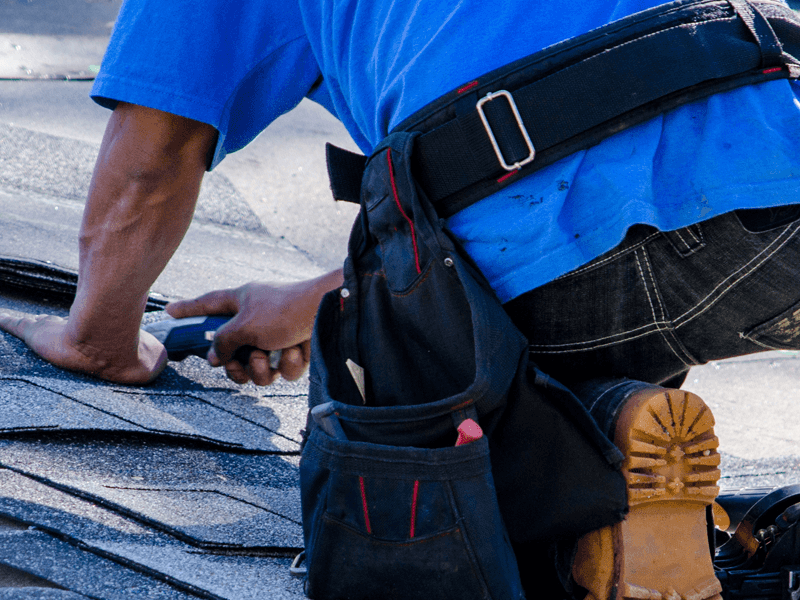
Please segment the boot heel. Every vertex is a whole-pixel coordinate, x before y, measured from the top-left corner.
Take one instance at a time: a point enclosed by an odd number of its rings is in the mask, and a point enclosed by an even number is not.
[[[572,574],[577,583],[588,590],[593,600],[721,600],[721,586],[715,575],[707,535],[706,509],[718,495],[719,466],[718,440],[714,433],[714,418],[706,404],[693,393],[654,387],[634,392],[626,401],[616,423],[614,441],[626,457],[623,469],[627,482],[630,512],[623,522],[587,534],[579,542]]]

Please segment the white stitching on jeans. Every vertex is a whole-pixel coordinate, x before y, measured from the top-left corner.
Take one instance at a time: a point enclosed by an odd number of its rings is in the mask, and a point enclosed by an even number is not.
[[[695,241],[698,244],[702,244],[702,240],[698,238],[698,237],[694,232],[692,228],[692,226],[690,226],[686,228],[686,230],[691,236]]]
[[[655,293],[656,300],[659,306],[660,312],[660,322],[666,322],[667,316],[659,295],[657,292],[657,285],[647,251],[643,248],[641,254],[644,260],[651,283]]]
[[[538,345],[530,344],[529,351],[539,354],[564,354],[599,349],[634,340],[651,334],[655,331],[661,332],[663,327],[672,325],[675,329],[689,322],[701,314],[719,300],[725,292],[743,279],[744,275],[726,287],[708,306],[702,307],[702,303],[712,296],[724,283],[720,284],[702,300],[671,323],[662,321],[644,325],[628,330],[590,340],[560,344]],[[737,275],[756,261],[759,261],[748,270],[746,275],[751,273],[776,253],[791,240],[800,228],[800,221],[791,225],[766,248],[761,253],[728,277],[726,281]],[[642,245],[645,241],[618,253],[615,256],[629,251]],[[703,308],[678,325],[679,321],[701,307]],[[648,237],[646,241],[659,234],[657,233]],[[772,249],[774,245],[780,243],[777,247]],[[635,333],[632,337],[625,337]],[[783,235],[787,238],[782,240]]]
[[[557,280],[566,279],[597,267],[615,259],[621,255],[634,251],[662,233],[660,232],[655,232],[640,242],[632,246],[619,251],[597,262],[593,262],[589,264],[567,273],[555,279]]]
[[[688,323],[709,309],[731,289],[739,283],[785,246],[797,232],[800,227],[800,220],[791,225],[766,248],[738,270],[730,275],[694,306],[674,320],[676,329]],[[717,297],[710,301],[704,307],[702,303],[706,302],[717,293]],[[774,244],[778,244],[776,248],[771,249]],[[699,311],[689,316],[695,310]],[[784,235],[787,239],[781,240]],[[727,282],[731,282],[727,285],[723,285]],[[764,255],[768,250],[768,254]]]
[[[671,326],[657,328],[662,332],[662,337],[672,353],[685,365],[689,366],[693,366],[696,362],[687,362],[687,358],[692,359],[686,353],[677,351],[682,349],[681,345],[676,349],[674,344],[678,341],[674,337],[674,331]],[[644,260],[648,273],[660,311],[662,323],[668,324],[667,315],[659,294],[657,285],[647,251],[643,247],[641,254]]]
[[[647,327],[652,331],[646,331],[638,335],[615,341],[591,346],[561,350],[546,350],[543,348],[549,348],[558,347],[559,345],[540,346],[529,345],[529,350],[537,354],[560,354],[573,353],[579,351],[585,351],[598,349],[615,345],[621,343],[630,341],[661,331],[657,323],[655,327],[650,323]],[[568,346],[571,344],[564,344],[559,346]],[[578,342],[571,345],[577,346]],[[587,343],[583,341],[581,344]]]
[[[685,247],[685,249],[680,251],[684,253],[691,251],[691,247],[689,245],[685,240],[682,235],[681,236],[680,230],[674,230],[674,234],[678,237]]]
[[[659,321],[655,311],[648,287],[641,264],[639,256],[639,250],[637,250],[635,254],[637,266],[648,302],[650,306],[653,319],[653,323],[658,323]]]
[[[739,334],[739,338],[745,339],[762,347],[769,350],[773,350],[780,349],[763,343],[753,338],[746,336],[741,332]]]
[[[635,252],[635,256],[642,283],[644,287],[645,293],[651,308],[651,312],[654,320],[651,324],[647,324],[633,329],[617,333],[592,340],[562,344],[537,345],[533,344],[529,344],[529,350],[539,352],[538,348],[547,353],[558,353],[582,350],[586,350],[613,345],[619,343],[647,335],[653,332],[652,329],[656,331],[662,331],[664,326],[669,326],[670,324],[658,319],[649,292],[639,257],[639,248]],[[628,335],[643,330],[649,330],[631,338],[625,338],[596,346],[592,344]],[[560,348],[573,348],[571,350],[548,352],[543,349],[547,348]]]
[[[581,350],[594,348],[594,346],[582,347],[587,344],[592,344],[638,332],[655,328],[657,332],[659,329],[659,323],[651,323],[632,329],[594,339],[578,342],[574,342],[563,344],[556,344],[540,345],[530,344],[529,349],[540,348],[566,348],[570,347],[577,348]],[[621,343],[627,340],[628,338],[600,345],[600,347]],[[629,339],[634,339],[652,333],[650,330]]]

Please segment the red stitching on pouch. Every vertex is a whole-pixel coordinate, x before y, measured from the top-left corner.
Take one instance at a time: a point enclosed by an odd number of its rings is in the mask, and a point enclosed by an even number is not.
[[[476,80],[466,84],[457,90],[457,94],[460,94],[465,92],[477,86],[479,82]]]
[[[360,475],[359,479],[360,489],[364,514],[366,529],[368,534],[372,534],[371,526],[369,517],[367,501],[365,491],[364,477]]]
[[[408,223],[410,227],[415,260],[415,264],[418,275],[421,273],[418,248],[416,238],[414,225],[411,219],[407,215],[403,209],[398,196],[394,175],[391,157],[391,148],[387,148],[387,157],[392,188],[395,201],[402,215]]]
[[[775,68],[770,68],[762,71],[763,74],[769,74],[783,70],[783,67],[773,67]]]
[[[507,179],[518,173],[518,169],[514,171],[510,172],[503,176],[498,179],[497,180],[498,183],[502,182]]]
[[[452,412],[465,408],[473,404],[474,400],[472,399],[468,399],[470,400],[465,401],[460,404],[453,407],[449,410]]]
[[[414,484],[411,511],[410,538],[414,538],[415,534],[415,525],[417,504],[419,487],[419,480],[415,480]]]

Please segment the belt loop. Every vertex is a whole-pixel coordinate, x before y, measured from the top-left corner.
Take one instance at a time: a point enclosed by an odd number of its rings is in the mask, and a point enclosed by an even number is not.
[[[782,58],[783,52],[782,45],[766,17],[748,0],[727,0],[734,9],[752,34],[759,46],[761,53],[761,68],[768,68],[784,65]]]
[[[704,236],[699,223],[676,230],[661,233],[670,243],[677,252],[679,256],[683,258],[687,257],[704,248],[705,244]]]

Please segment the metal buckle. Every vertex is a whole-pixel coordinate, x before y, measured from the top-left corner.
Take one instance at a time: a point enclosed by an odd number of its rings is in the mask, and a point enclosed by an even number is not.
[[[289,569],[291,576],[296,577],[303,577],[307,575],[307,566],[304,565],[305,559],[305,549],[294,558],[294,559]]]
[[[518,170],[523,166],[533,161],[536,153],[533,144],[523,123],[521,117],[511,94],[505,90],[489,93],[477,102],[476,107],[482,122],[488,135],[500,164],[505,170],[510,171]],[[507,164],[504,158],[488,121],[482,108],[484,104],[500,96],[505,97],[508,101],[529,151],[529,155],[526,158],[511,165]]]

